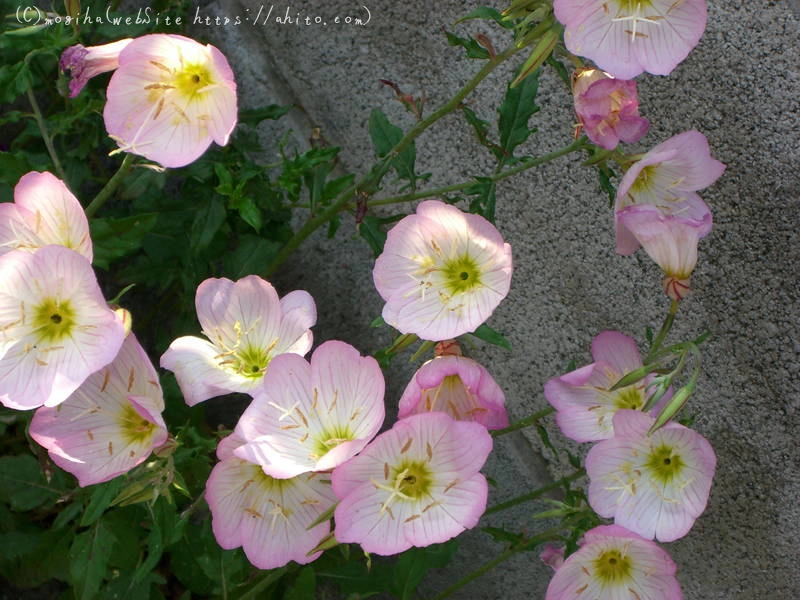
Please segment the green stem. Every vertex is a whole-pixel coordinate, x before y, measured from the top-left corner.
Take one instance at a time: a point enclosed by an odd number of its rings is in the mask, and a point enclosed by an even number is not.
[[[321,213],[304,224],[281,249],[265,269],[265,276],[271,275],[291,254],[296,248],[318,228],[323,225],[345,208],[352,197],[368,184],[371,188],[376,188],[388,169],[391,162],[422,133],[434,123],[457,108],[468,94],[472,91],[499,65],[519,50],[515,47],[511,46],[487,62],[475,76],[444,105],[424,119],[415,124],[393,148],[365,175],[357,182],[341,192],[334,202]]]
[[[86,208],[85,211],[87,218],[91,218],[106,202],[117,188],[132,167],[133,154],[126,154],[118,170],[106,184]]]
[[[237,600],[254,600],[261,597],[260,594],[280,579],[285,574],[287,569],[284,566],[283,568],[271,570],[265,572],[259,576],[255,584],[243,594],[237,597]]]
[[[560,488],[564,485],[582,477],[586,473],[584,469],[580,469],[569,475],[555,482],[548,484],[528,493],[521,495],[499,504],[490,507],[485,511],[484,516],[505,510],[526,502],[534,500],[550,491]]]
[[[524,428],[533,425],[537,424],[538,421],[556,411],[553,407],[548,407],[530,416],[515,422],[505,428],[496,430],[490,432],[493,437],[498,437]]]
[[[449,596],[513,556],[513,555],[550,540],[558,539],[560,531],[564,530],[564,525],[560,525],[546,530],[539,534],[530,538],[521,541],[510,547],[493,559],[485,563],[477,569],[444,590],[431,600],[441,600]]]
[[[53,163],[55,169],[60,179],[68,186],[66,178],[65,172],[53,145],[52,140],[48,132],[46,124],[32,88],[28,86],[27,95],[33,111],[34,117],[36,121],[48,153]]]
[[[647,356],[644,361],[645,364],[650,363],[662,344],[669,332],[672,326],[680,304],[679,300],[673,300],[668,313],[657,335],[652,344]]]
[[[544,155],[523,160],[515,167],[494,174],[487,178],[494,182],[502,180],[570,153],[583,148],[585,144],[585,138],[580,138],[569,145]],[[468,181],[423,191],[404,194],[368,201],[369,207],[406,202],[424,198],[438,197],[444,194],[460,191],[474,185],[477,181]]]

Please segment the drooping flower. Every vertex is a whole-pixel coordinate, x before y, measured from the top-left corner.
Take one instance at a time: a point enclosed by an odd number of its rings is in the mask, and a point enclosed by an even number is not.
[[[709,186],[720,177],[725,168],[724,164],[711,157],[707,139],[701,133],[692,130],[677,135],[656,146],[630,167],[621,180],[617,193],[615,211],[617,253],[630,256],[640,246],[636,238],[620,221],[619,214],[625,207],[636,204],[649,204],[655,206],[664,214],[694,220],[703,225],[699,230],[702,238],[710,231],[712,223],[710,209],[695,192]]]
[[[72,394],[88,376],[111,362],[121,347],[124,336],[123,324],[106,304],[89,262],[75,251],[51,244],[33,252],[14,250],[0,257],[0,281],[4,282],[0,290],[0,401],[7,407],[24,410],[43,406],[56,406]]]
[[[649,127],[649,121],[639,116],[637,91],[635,81],[628,81],[614,78],[598,69],[582,69],[573,75],[573,91],[575,111],[584,130],[592,142],[608,150],[614,150],[620,141],[627,143],[635,143],[645,135]]]
[[[386,303],[382,312],[385,321],[402,332],[415,334],[424,339],[436,341],[449,339],[474,330],[487,319],[509,291],[512,267],[510,244],[505,243],[496,228],[481,216],[464,213],[455,207],[436,200],[419,203],[415,214],[405,217],[389,231],[383,253],[376,260],[373,276],[377,290]]]
[[[413,546],[420,547],[443,542],[476,525],[485,509],[488,489],[486,480],[479,472],[492,448],[492,440],[485,427],[473,422],[455,421],[444,413],[434,412],[410,416],[397,422],[390,430],[381,434],[358,455],[334,470],[332,478],[334,491],[341,500],[334,513],[336,539],[343,543],[359,543],[364,551],[384,555],[396,554]]]
[[[64,246],[78,252],[91,262],[93,257],[88,221],[79,202],[62,181],[48,172],[31,172],[21,177],[14,190],[14,203],[0,203],[0,255],[14,249],[34,250],[52,244]]]
[[[174,372],[187,404],[191,406],[212,397],[233,392],[249,393],[260,384],[271,360],[282,353],[305,354],[311,349],[313,338],[310,328],[316,321],[316,307],[310,295],[304,291],[293,291],[280,299],[271,284],[252,274],[235,282],[225,278],[204,280],[197,289],[196,306],[198,317],[204,334],[210,341],[195,337],[187,336],[176,339],[161,358],[161,366]]]
[[[570,52],[590,59],[602,69],[620,79],[632,79],[644,71],[658,75],[667,75],[680,63],[697,44],[705,28],[707,17],[705,0],[554,0],[553,5],[556,18],[565,25],[564,42]]]
[[[618,213],[619,223],[641,243],[647,253],[661,268],[665,274],[662,284],[665,292],[672,300],[682,300],[690,290],[690,276],[696,266],[698,245],[699,241],[706,233],[711,220],[710,214],[706,219],[700,221],[672,216],[665,216],[653,205],[634,205],[626,208]]]
[[[73,394],[57,407],[42,407],[37,410],[30,425],[30,436],[47,450],[52,460],[59,466],[77,477],[81,487],[110,480],[140,464],[167,439],[167,430],[161,414],[164,408],[163,395],[155,369],[134,335],[129,333],[116,357],[110,364],[89,376]]]
[[[585,533],[580,548],[558,567],[547,589],[545,600],[625,599],[638,600],[682,600],[683,596],[675,575],[676,567],[669,554],[655,543],[617,525],[601,525]]]
[[[509,426],[508,416],[504,404],[505,398],[502,390],[484,367],[470,358],[450,355],[437,357],[423,364],[416,372],[407,386],[400,400],[398,418],[402,419],[414,414],[435,411],[445,412],[455,419],[476,421],[489,429],[498,429]]]
[[[217,452],[220,461],[213,469],[206,485],[206,499],[212,515],[212,530],[219,545],[225,549],[242,547],[249,561],[260,569],[278,568],[293,560],[300,564],[305,564],[319,558],[321,551],[308,555],[330,531],[330,521],[324,521],[309,530],[309,526],[336,503],[329,479],[316,473],[306,473],[290,479],[277,479],[265,474],[260,466],[235,457],[233,452],[243,441],[236,433],[220,441]]]
[[[638,382],[615,391],[609,391],[624,375],[643,366],[636,343],[632,338],[615,331],[603,331],[592,340],[591,352],[595,362],[561,376],[553,378],[545,384],[544,394],[549,403],[556,409],[556,421],[564,435],[578,442],[590,442],[611,438],[614,434],[612,416],[620,409],[641,409],[647,398],[645,387],[654,379],[652,375]]]
[[[223,54],[212,45],[204,45],[183,36],[170,34],[153,34],[134,39],[119,55],[119,65],[108,86],[104,117],[107,131],[123,151],[143,156],[166,167],[179,167],[187,165],[202,155],[213,141],[220,145],[226,145],[237,120],[237,94],[233,73]]]
[[[591,506],[601,517],[614,518],[615,524],[625,527],[645,538],[668,542],[685,536],[705,508],[708,498],[716,464],[715,454],[707,440],[697,433],[672,421],[648,436],[648,431],[655,422],[654,418],[638,411],[620,410],[613,417],[614,437],[597,443],[588,453],[585,464],[590,481],[588,497]]]
[[[115,70],[119,64],[119,55],[124,48],[134,40],[130,38],[126,38],[118,41],[98,46],[86,47],[80,44],[69,47],[63,51],[59,63],[61,71],[69,71],[70,80],[69,85],[71,98],[77,97],[90,78],[103,73]]]
[[[557,571],[563,564],[565,560],[564,556],[565,552],[565,547],[557,545],[553,543],[546,543],[540,553],[540,560],[555,571]]]
[[[383,373],[372,357],[362,357],[354,347],[340,341],[327,341],[315,350],[309,363],[299,355],[289,354],[276,357],[264,379],[264,384],[254,393],[254,400],[239,420],[236,430],[246,442],[234,451],[237,457],[262,465],[265,473],[277,478],[290,478],[305,472],[330,470],[361,451],[380,429],[385,416]]]

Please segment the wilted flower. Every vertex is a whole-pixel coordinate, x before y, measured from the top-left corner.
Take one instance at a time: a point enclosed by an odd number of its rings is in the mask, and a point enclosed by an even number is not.
[[[443,413],[434,412],[410,416],[397,422],[392,429],[381,434],[358,455],[334,470],[332,477],[334,491],[341,500],[334,513],[337,541],[344,543],[359,543],[364,551],[384,555],[396,554],[413,546],[420,547],[443,542],[476,525],[486,506],[488,488],[486,480],[479,472],[492,448],[492,440],[485,427],[473,422],[455,421]]]
[[[254,400],[239,420],[236,430],[245,442],[233,453],[238,457],[261,465],[265,473],[277,478],[290,478],[305,472],[330,470],[361,451],[380,429],[384,419],[384,379],[381,369],[372,357],[362,357],[356,349],[342,341],[327,341],[314,351],[310,363],[296,354],[285,354],[274,359],[261,387],[254,394]]]
[[[683,537],[704,510],[708,499],[716,464],[715,454],[707,440],[697,433],[672,421],[651,434],[647,433],[655,422],[654,418],[638,411],[620,410],[613,417],[614,437],[597,443],[588,453],[585,464],[590,483],[587,497],[591,506],[601,517],[614,518],[615,524],[623,526],[646,538],[667,542]]]
[[[710,185],[720,177],[725,168],[724,164],[711,157],[707,139],[699,132],[692,130],[677,135],[656,146],[630,167],[621,180],[617,193],[615,210],[617,253],[630,256],[639,246],[639,240],[620,222],[619,214],[622,209],[633,204],[649,204],[655,206],[665,215],[672,215],[698,222],[700,237],[707,235],[712,225],[711,213],[708,207],[695,192]]]
[[[474,360],[461,356],[437,356],[424,364],[416,372],[407,386],[400,400],[398,418],[402,419],[414,414],[435,411],[445,412],[455,419],[476,421],[489,429],[498,429],[508,426],[508,417],[504,404],[505,399],[503,392],[487,370]]]
[[[189,336],[176,339],[161,358],[161,366],[174,372],[187,404],[191,406],[212,397],[233,392],[249,393],[260,384],[270,362],[275,356],[285,353],[305,354],[311,349],[313,337],[310,328],[316,322],[316,307],[310,295],[304,291],[293,291],[280,299],[271,284],[252,274],[235,282],[225,278],[204,280],[197,289],[196,298],[197,314],[205,336],[211,341]]]
[[[540,553],[540,560],[555,571],[557,571],[563,564],[565,560],[564,556],[565,552],[565,547],[557,545],[553,543],[546,543]]]
[[[386,303],[382,313],[385,321],[403,333],[413,333],[424,339],[436,341],[445,340],[473,331],[488,318],[509,291],[512,266],[510,245],[504,242],[496,228],[481,216],[464,213],[455,207],[435,200],[419,203],[415,215],[406,216],[389,231],[383,253],[376,260],[373,276],[377,290]]]
[[[668,75],[697,44],[705,28],[707,18],[705,0],[554,0],[553,5],[556,18],[565,26],[564,40],[568,51],[589,58],[602,69],[620,79],[632,79],[644,71],[658,75]]]
[[[122,50],[134,40],[130,38],[126,38],[118,41],[103,45],[88,47],[79,44],[69,47],[63,51],[59,63],[61,71],[69,71],[70,80],[69,85],[71,98],[77,97],[90,78],[103,73],[115,70],[119,64],[119,56]]]
[[[143,156],[166,167],[180,167],[191,163],[204,153],[213,140],[220,145],[226,145],[237,120],[237,95],[233,73],[226,59],[218,49],[179,35],[167,34],[153,34],[134,39],[119,55],[119,65],[108,86],[104,117],[107,131],[123,151]]]
[[[129,334],[116,357],[110,364],[93,374],[68,398],[56,407],[42,407],[37,410],[30,425],[30,436],[47,450],[52,460],[60,467],[76,476],[81,487],[109,480],[141,463],[151,454],[152,450],[165,442],[168,434],[161,413],[164,409],[163,396],[155,369],[134,335]]]
[[[681,600],[683,596],[678,582],[675,576],[676,566],[668,554],[655,543],[617,525],[602,525],[585,533],[580,548],[558,567],[547,589],[545,600],[625,599],[638,600]]]
[[[585,132],[592,142],[608,150],[615,149],[620,140],[627,143],[635,143],[645,135],[649,127],[649,121],[639,116],[636,82],[616,79],[598,69],[582,69],[573,75],[573,90],[575,111]]]
[[[641,243],[647,253],[662,269],[665,275],[662,285],[666,294],[673,300],[682,300],[690,290],[690,276],[696,266],[698,243],[710,227],[710,214],[702,221],[671,216],[665,216],[653,205],[634,205],[626,208],[618,213],[619,223]]]
[[[243,440],[234,433],[220,442],[216,453],[220,461],[213,469],[206,485],[206,499],[212,515],[212,530],[219,545],[225,549],[242,547],[249,561],[260,569],[278,568],[293,560],[300,564],[306,564],[316,559],[322,552],[309,554],[330,531],[330,522],[326,520],[311,529],[307,528],[334,505],[336,498],[332,491],[330,481],[312,472],[289,479],[276,479],[264,473],[261,467],[238,458],[232,453]]]
[[[21,177],[14,189],[14,203],[0,203],[0,255],[14,249],[35,250],[47,245],[60,245],[78,252],[91,262],[93,257],[88,221],[79,202],[62,181],[48,172],[31,172]]]
[[[592,340],[591,352],[595,362],[566,374],[549,380],[544,387],[544,394],[549,403],[557,410],[555,418],[564,435],[579,442],[599,441],[613,436],[612,416],[620,409],[641,409],[647,398],[645,388],[653,378],[652,374],[634,384],[623,387],[615,391],[609,391],[624,375],[639,368],[643,365],[636,343],[632,338],[615,331],[603,331]]]
[[[33,252],[15,250],[0,256],[0,279],[3,283],[0,293],[0,401],[7,407],[24,410],[43,406],[56,406],[72,394],[88,376],[111,362],[121,347],[124,336],[123,324],[105,302],[90,263],[74,250],[51,244]]]

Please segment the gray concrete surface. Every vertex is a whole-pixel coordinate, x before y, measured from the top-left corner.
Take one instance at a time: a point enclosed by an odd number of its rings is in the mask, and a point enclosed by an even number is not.
[[[704,350],[704,373],[690,410],[698,414],[695,427],[713,443],[718,455],[718,469],[708,509],[687,537],[666,546],[679,566],[678,576],[687,600],[769,599],[788,600],[799,597],[800,455],[798,443],[800,397],[798,243],[800,200],[797,171],[800,130],[798,123],[798,4],[773,1],[755,3],[730,1],[709,3],[709,24],[699,46],[668,78],[640,77],[641,112],[653,125],[640,150],[694,127],[708,136],[714,155],[729,166],[721,181],[701,194],[714,211],[715,229],[702,243],[691,296],[684,303],[673,334],[677,341],[708,327],[714,333]],[[499,187],[497,225],[514,248],[515,269],[512,290],[489,323],[509,337],[515,352],[477,346],[471,354],[485,363],[505,390],[512,418],[521,418],[545,406],[542,385],[574,358],[580,365],[590,361],[589,340],[602,329],[618,329],[641,340],[646,325],[657,326],[667,308],[657,269],[644,254],[629,259],[614,255],[611,214],[590,170],[580,168],[574,158],[563,159],[505,182]],[[373,160],[366,124],[371,107],[380,107],[405,129],[413,122],[378,79],[391,79],[413,94],[425,93],[428,112],[448,99],[479,67],[446,44],[439,30],[475,6],[453,0],[399,3],[386,0],[326,0],[287,5],[303,16],[364,15],[358,4],[366,3],[372,18],[366,26],[195,26],[193,35],[216,43],[229,58],[238,78],[242,106],[252,107],[271,102],[293,102],[301,107],[290,116],[298,141],[307,138],[311,125],[320,126],[326,139],[342,147],[343,166],[361,173]],[[371,282],[372,255],[347,220],[333,241],[319,234],[308,241],[274,279],[283,292],[304,287],[318,300],[317,341],[338,337],[370,352],[388,340],[386,331],[367,328],[382,306]],[[417,141],[418,164],[436,186],[491,172],[494,166],[459,116],[450,116]],[[539,439],[526,433],[500,441],[486,471],[500,483],[489,501],[501,501],[557,476],[569,467],[555,460],[546,468]],[[535,554],[519,555],[465,589],[456,598],[542,598],[551,574]],[[551,73],[544,74],[538,102],[543,108],[535,120],[540,130],[520,151],[537,155],[568,143],[572,119],[567,92]],[[486,534],[476,531],[464,536],[456,562],[424,583],[422,594],[432,594],[500,551]],[[495,74],[467,100],[480,116],[493,122],[508,74]],[[490,521],[530,531],[539,526],[530,516],[544,505],[534,503]],[[204,5],[202,14],[236,16],[256,13],[261,5],[254,0]],[[410,370],[398,364],[389,376],[388,413],[393,412]],[[461,31],[482,31],[500,48],[506,43],[497,28],[480,25]],[[578,448],[553,429],[554,443],[577,452]],[[274,5],[275,14],[286,12],[286,3]],[[265,126],[265,139],[276,132]]]

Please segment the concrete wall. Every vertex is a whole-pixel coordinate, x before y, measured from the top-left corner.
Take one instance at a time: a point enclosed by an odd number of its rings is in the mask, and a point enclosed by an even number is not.
[[[798,448],[800,349],[797,263],[799,258],[798,127],[798,4],[775,1],[754,2],[709,2],[709,25],[698,47],[668,78],[642,77],[639,86],[642,113],[653,125],[639,147],[642,151],[684,130],[696,128],[708,136],[714,155],[729,166],[721,181],[701,194],[714,211],[715,229],[701,244],[693,292],[683,305],[673,334],[678,341],[709,327],[714,335],[704,348],[704,373],[689,411],[697,414],[695,428],[710,440],[718,453],[718,469],[707,511],[687,537],[666,547],[680,567],[678,575],[688,600],[800,598],[800,576],[797,569],[800,484]],[[562,373],[570,360],[588,363],[590,338],[603,329],[618,329],[641,340],[646,325],[657,327],[669,303],[661,294],[659,271],[644,254],[626,258],[614,255],[611,213],[592,173],[569,157],[504,182],[499,186],[497,224],[514,251],[515,269],[512,290],[489,323],[509,337],[515,352],[477,346],[470,354],[485,363],[505,390],[511,418],[520,418],[546,406],[541,387],[551,377]],[[454,0],[398,3],[387,0],[323,1],[274,5],[274,12],[328,17],[365,14],[359,3],[366,2],[372,18],[366,26],[194,26],[193,35],[219,45],[236,71],[242,106],[253,107],[272,102],[297,103],[291,119],[298,141],[308,137],[311,125],[320,126],[327,141],[342,146],[344,167],[360,173],[374,160],[366,127],[370,109],[378,106],[405,129],[413,123],[379,78],[394,80],[410,93],[426,95],[428,112],[446,100],[480,67],[446,44],[439,30],[475,6]],[[305,287],[319,304],[318,341],[338,337],[369,353],[389,341],[386,332],[367,327],[383,306],[371,283],[372,255],[347,218],[333,241],[319,235],[305,243],[275,279],[282,292]],[[494,165],[457,114],[443,120],[417,141],[418,164],[435,186],[462,181],[470,175],[490,173]],[[526,433],[501,439],[486,471],[500,483],[489,502],[504,500],[559,475],[569,467],[557,461],[547,467],[539,439]],[[462,591],[458,598],[541,598],[551,574],[535,554],[520,555]],[[548,72],[541,80],[539,130],[520,151],[536,155],[569,143],[573,118],[564,86]],[[460,555],[449,571],[432,577],[421,592],[432,593],[500,551],[486,534],[476,531],[462,537]],[[509,71],[494,75],[467,100],[483,119],[494,121]],[[253,0],[203,5],[202,16],[255,15],[261,5]],[[544,525],[529,518],[544,505],[530,504],[490,522],[531,531]],[[399,363],[389,376],[388,413],[392,414],[411,370]],[[480,25],[462,31],[482,31],[501,49],[507,42],[497,28]],[[553,428],[553,440],[558,446],[580,451]]]

